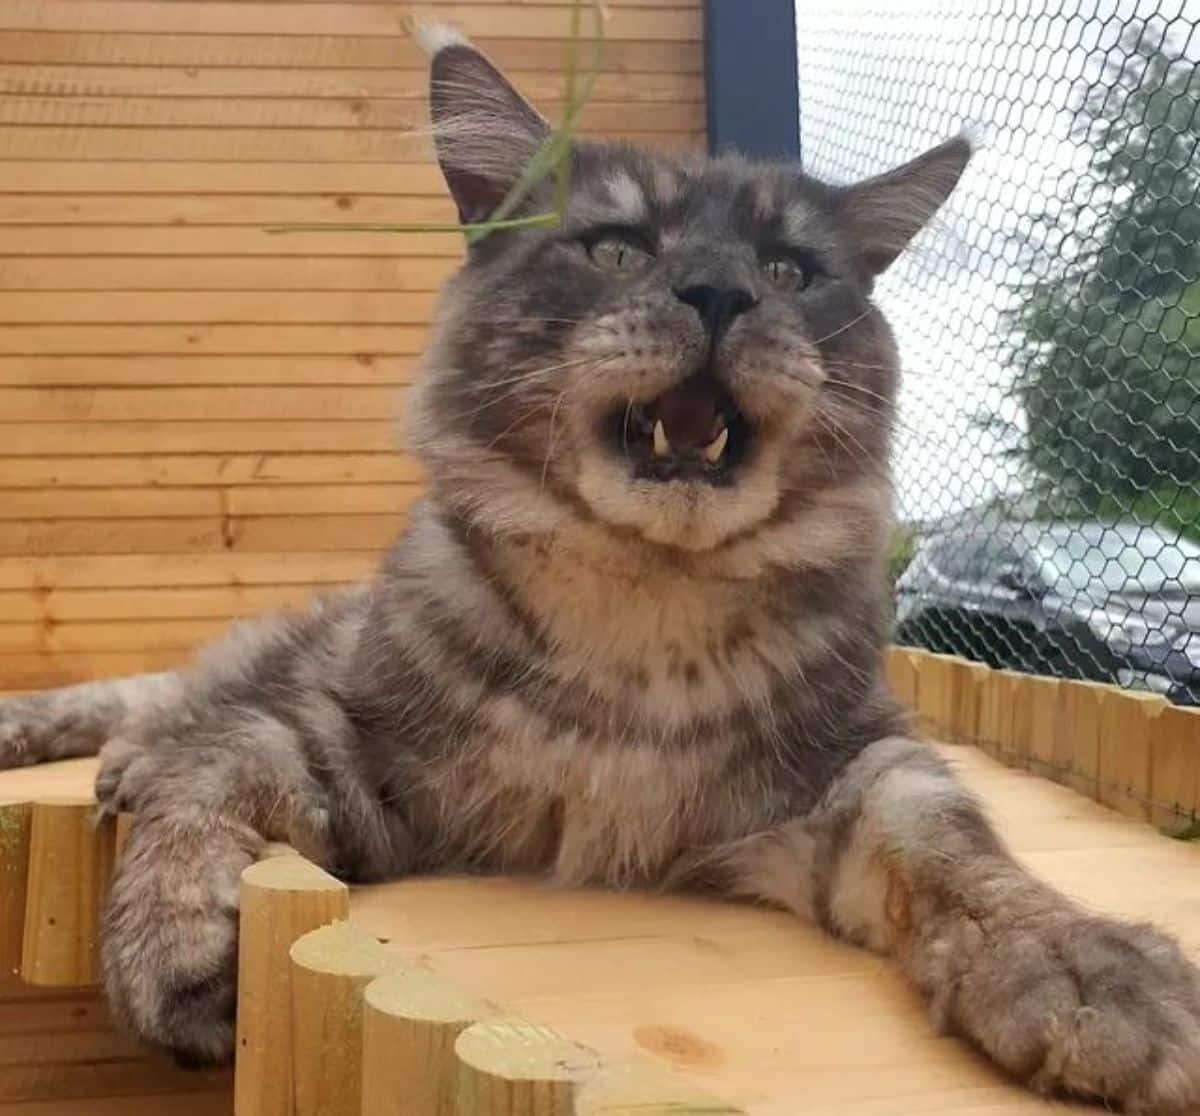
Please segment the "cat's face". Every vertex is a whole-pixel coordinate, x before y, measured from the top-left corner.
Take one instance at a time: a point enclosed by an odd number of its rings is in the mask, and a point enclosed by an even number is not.
[[[448,288],[427,370],[423,443],[435,459],[459,457],[458,484],[492,464],[533,497],[657,543],[695,551],[711,549],[774,522],[828,486],[872,480],[884,486],[897,368],[889,330],[869,301],[870,283],[944,198],[966,159],[965,143],[941,149],[903,172],[853,190],[831,190],[785,165],[752,164],[738,158],[676,159],[618,146],[579,144],[574,149],[561,224],[493,233],[472,249],[468,263]],[[443,169],[465,220],[489,214],[545,133],[543,124],[477,53],[460,44],[443,49],[434,59],[434,117]],[[555,202],[548,183],[518,213],[538,212]]]

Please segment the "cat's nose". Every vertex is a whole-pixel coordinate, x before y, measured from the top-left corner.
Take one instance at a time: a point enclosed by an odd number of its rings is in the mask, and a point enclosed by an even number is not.
[[[749,291],[739,287],[722,287],[706,284],[697,284],[674,289],[676,297],[696,310],[715,344],[734,319],[754,307],[757,301]]]

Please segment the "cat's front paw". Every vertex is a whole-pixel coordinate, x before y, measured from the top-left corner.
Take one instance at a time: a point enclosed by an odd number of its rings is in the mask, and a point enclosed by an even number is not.
[[[1173,941],[1149,927],[1128,925],[1085,914],[1062,902],[1041,910],[1010,912],[1010,916],[982,919],[964,916],[948,921],[926,944],[925,983],[936,1021],[971,1038],[1001,1066],[1039,1091],[1099,1099],[1131,1113],[1174,1112],[1200,1103],[1200,974]]]
[[[97,815],[101,817],[136,811],[138,805],[151,790],[155,781],[156,759],[154,753],[139,741],[124,737],[115,737],[105,744],[99,754],[100,764],[95,783],[95,792],[97,803]]]
[[[181,1065],[193,1067],[227,1062],[233,1053],[238,895],[241,872],[253,859],[254,836],[234,825],[208,824],[186,827],[161,818],[136,820],[122,855],[121,867],[110,891],[103,927],[102,954],[106,990],[115,1014],[141,1038],[172,1053]]]

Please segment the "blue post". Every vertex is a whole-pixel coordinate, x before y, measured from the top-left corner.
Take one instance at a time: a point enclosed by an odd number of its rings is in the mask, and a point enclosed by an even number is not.
[[[706,81],[708,142],[710,153],[733,150],[752,157],[800,159],[800,125],[794,0],[704,0],[704,38]]]

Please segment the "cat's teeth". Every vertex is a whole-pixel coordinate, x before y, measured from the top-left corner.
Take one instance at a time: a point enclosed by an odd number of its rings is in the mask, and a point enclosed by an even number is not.
[[[711,464],[716,465],[720,460],[727,446],[729,434],[728,428],[722,428],[719,434],[703,450],[704,457]]]
[[[653,430],[653,449],[655,456],[660,457],[668,456],[672,450],[661,419],[656,421]]]

